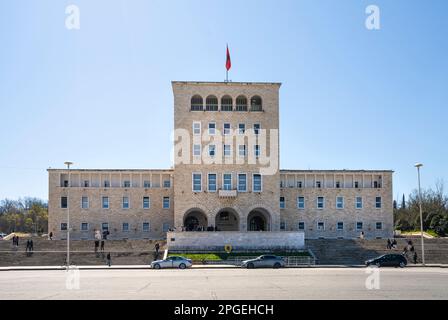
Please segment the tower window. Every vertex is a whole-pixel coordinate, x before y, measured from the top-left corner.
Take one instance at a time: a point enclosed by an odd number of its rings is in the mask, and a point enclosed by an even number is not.
[[[202,97],[198,95],[194,95],[191,99],[191,111],[202,111],[203,109],[203,99]]]

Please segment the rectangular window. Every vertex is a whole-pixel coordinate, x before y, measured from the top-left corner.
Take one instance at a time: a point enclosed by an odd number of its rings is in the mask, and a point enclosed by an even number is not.
[[[228,145],[224,144],[224,156],[229,157],[231,156],[231,145]]]
[[[105,231],[109,231],[109,224],[107,223],[102,223],[102,231],[104,232]]]
[[[124,232],[128,232],[129,230],[129,223],[124,222],[123,224],[122,222],[122,231]]]
[[[88,223],[84,222],[82,223],[81,224],[81,231],[88,231],[89,227],[88,229]]]
[[[214,122],[212,122],[208,124],[208,134],[211,135],[215,135],[216,131],[216,123]]]
[[[305,209],[305,198],[303,196],[299,196],[298,198],[297,196],[297,208],[300,209]]]
[[[357,198],[356,196],[355,203],[355,208],[357,209],[361,209],[363,208],[363,204],[362,197],[358,196]]]
[[[163,224],[162,228],[163,232],[168,232],[170,228],[170,224],[168,223],[163,223]]]
[[[230,135],[231,127],[230,123],[224,123],[223,126],[223,134],[226,135]]]
[[[64,197],[61,197],[61,208],[67,208],[68,206],[68,199],[65,195]]]
[[[238,174],[238,191],[241,192],[246,192],[247,190],[247,175],[245,174]]]
[[[89,187],[89,180],[85,180],[83,181],[83,185],[86,189],[87,188]]]
[[[200,156],[201,154],[201,145],[199,144],[194,144],[193,147],[193,155],[196,156]]]
[[[230,173],[224,173],[223,176],[223,190],[232,190],[232,174]]]
[[[202,185],[201,183],[202,177],[201,173],[194,173],[192,174],[193,180],[192,178],[193,184],[193,192],[201,192],[202,190]]]
[[[64,180],[63,186],[66,187],[70,186],[69,185],[69,184],[68,180]]]
[[[193,134],[196,135],[201,135],[201,123],[199,122],[193,122]]]
[[[315,186],[316,184],[316,188],[321,188],[321,181],[316,181]]]
[[[240,123],[239,125],[238,123],[238,134],[243,135],[245,134],[245,125],[244,123]]]
[[[259,123],[257,123],[253,125],[254,133],[255,135],[259,135],[261,127]]]
[[[342,196],[338,196],[337,198],[336,196],[336,208],[339,209],[343,209],[344,207],[344,198]]]
[[[382,230],[382,222],[376,222],[376,229],[378,230]]]
[[[151,186],[151,184],[149,180],[145,180],[144,183],[144,188],[150,188]]]
[[[363,228],[363,222],[356,222],[356,229],[358,230],[362,230]]]
[[[210,157],[214,157],[215,156],[215,152],[216,150],[215,145],[209,145],[209,155]]]
[[[317,208],[319,209],[323,209],[325,204],[325,202],[324,197],[317,197]]]
[[[143,199],[143,209],[149,209],[150,207],[150,197],[146,196],[144,196]]]
[[[238,153],[240,157],[245,157],[246,155],[246,145],[239,145],[238,148]]]
[[[280,197],[280,209],[285,209],[285,199],[284,197]]]
[[[163,209],[169,209],[170,207],[170,198],[168,197],[163,197]]]
[[[208,191],[211,192],[216,192],[217,188],[217,175],[215,174],[208,174]]]
[[[125,209],[129,209],[129,197],[126,196],[122,198],[122,208]]]
[[[360,182],[356,181],[354,183],[354,188],[359,188],[359,183]]]
[[[105,196],[103,196],[102,199],[102,208],[104,209],[108,209],[109,207],[109,197]]]
[[[82,196],[82,201],[81,205],[82,209],[87,209],[89,208],[89,204],[88,197],[86,196]]]
[[[148,222],[143,222],[142,227],[142,231],[145,232],[149,232],[150,230],[150,223]]]
[[[317,225],[317,230],[319,231],[323,231],[325,230],[325,226],[324,222],[318,222]]]
[[[262,176],[259,174],[253,174],[253,192],[262,192]]]
[[[106,188],[109,188],[110,186],[110,181],[108,180],[104,180],[103,186]]]
[[[170,181],[171,180],[164,180],[163,183],[163,187],[166,188],[170,188],[170,184],[171,186]]]
[[[261,152],[260,145],[254,145],[254,153],[255,157],[259,157]]]
[[[341,231],[342,230],[344,229],[344,223],[342,222],[337,222],[337,230]]]
[[[297,188],[302,188],[303,186],[303,185],[302,181],[297,181]]]
[[[375,208],[379,208],[378,209],[382,207],[382,198],[380,197],[376,197],[375,200]]]
[[[336,187],[337,188],[341,188],[341,186],[340,181],[336,181],[336,185],[335,183]]]
[[[130,188],[131,183],[129,182],[131,181],[125,180],[123,183],[123,187],[126,188]]]
[[[301,230],[305,230],[305,222],[299,222],[298,225],[298,229]]]
[[[61,223],[61,228],[60,226],[61,230],[62,231],[66,231],[67,229],[67,223]]]
[[[281,221],[280,224],[280,229],[281,231],[285,231],[286,229],[286,222],[285,221]]]

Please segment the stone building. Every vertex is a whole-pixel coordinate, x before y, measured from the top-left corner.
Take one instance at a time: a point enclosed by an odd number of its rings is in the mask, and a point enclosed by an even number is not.
[[[306,238],[354,238],[363,233],[366,238],[393,237],[392,182],[392,170],[279,170],[279,95],[280,83],[214,82],[177,82],[172,83],[174,98],[174,168],[167,170],[111,170],[49,169],[49,229],[56,238],[66,238],[67,210],[70,210],[71,237],[75,239],[91,239],[95,229],[108,230],[112,239],[135,238],[164,238],[167,231],[186,232],[211,229],[221,231],[245,232],[250,231],[283,232],[303,232]]]

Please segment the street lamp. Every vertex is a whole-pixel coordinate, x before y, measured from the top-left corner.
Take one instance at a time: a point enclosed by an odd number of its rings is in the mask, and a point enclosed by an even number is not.
[[[418,182],[419,202],[420,218],[421,236],[421,240],[422,260],[422,264],[425,265],[424,245],[423,228],[423,224],[422,205],[421,187],[420,184],[420,167],[422,167],[424,165],[420,163],[416,163],[415,166],[417,168],[418,174]]]
[[[70,200],[69,193],[71,185],[70,174],[70,167],[73,163],[73,162],[68,161],[63,163],[67,166],[68,172],[68,176],[67,203],[67,250],[66,267],[68,271],[70,264],[70,248],[69,244],[70,238],[70,218],[69,214],[70,206]]]

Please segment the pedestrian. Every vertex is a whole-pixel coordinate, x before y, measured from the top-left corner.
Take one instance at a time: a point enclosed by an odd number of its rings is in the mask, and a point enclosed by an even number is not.
[[[364,238],[364,233],[362,230],[360,234],[360,239],[363,240]]]
[[[391,241],[390,239],[387,239],[387,249],[390,250],[392,246]]]
[[[155,247],[156,255],[158,255],[160,247],[159,243],[157,242],[156,241]]]
[[[19,236],[16,236],[16,245],[18,248],[19,244]]]
[[[101,249],[100,247],[102,253],[103,251],[104,253],[104,247],[105,243],[104,240],[101,240]]]
[[[98,252],[99,244],[101,239],[101,235],[99,231],[99,230],[94,229],[96,230],[94,230],[95,246],[95,253]]]
[[[33,250],[33,241],[34,240],[30,239],[30,252],[34,251]]]
[[[417,264],[417,258],[418,258],[416,250],[415,252],[414,250],[413,259],[414,264]]]
[[[16,240],[15,234],[14,236],[13,234],[12,241],[12,245],[15,246]]]
[[[28,239],[26,243],[26,252],[28,252],[30,248],[30,240]]]
[[[53,234],[54,233],[50,232],[49,237],[50,240],[53,240]]]
[[[106,257],[108,266],[111,267],[111,257],[110,252],[109,252]]]
[[[397,248],[397,243],[396,239],[393,239],[392,244],[392,248],[395,249]]]

